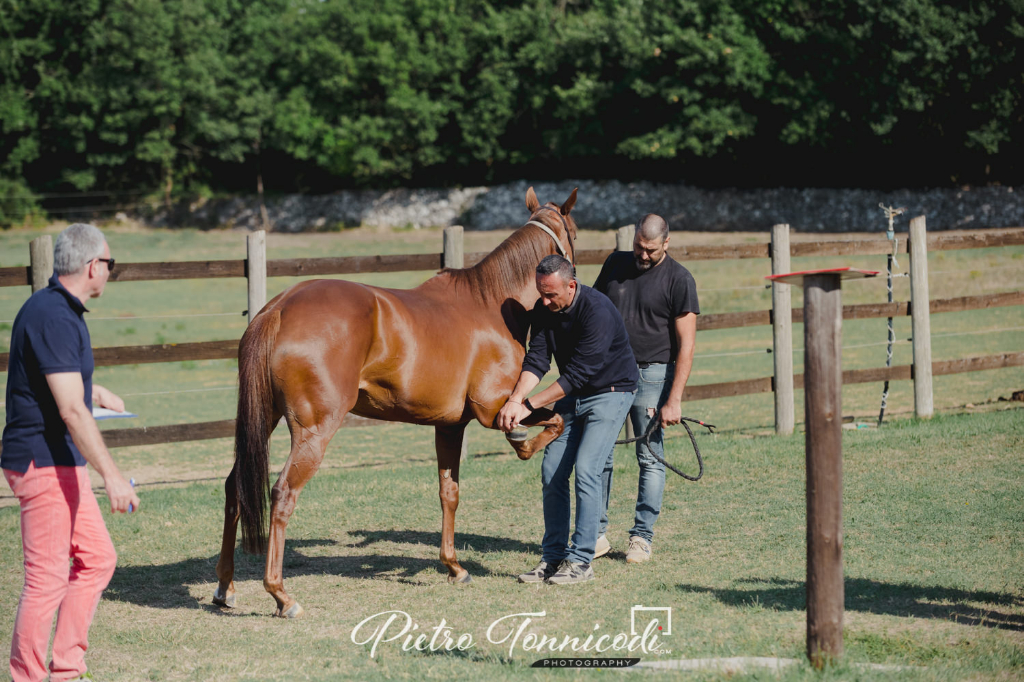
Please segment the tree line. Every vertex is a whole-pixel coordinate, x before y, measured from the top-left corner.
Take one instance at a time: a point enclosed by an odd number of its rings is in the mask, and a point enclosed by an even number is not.
[[[341,187],[476,184],[517,178],[614,177],[731,185],[842,185],[867,186],[1018,182],[1024,175],[1024,3],[1018,0],[960,2],[927,0],[183,0],[0,0],[0,224],[18,220],[35,197],[62,192],[110,193],[113,198],[143,191],[173,197],[225,191],[327,191]]]

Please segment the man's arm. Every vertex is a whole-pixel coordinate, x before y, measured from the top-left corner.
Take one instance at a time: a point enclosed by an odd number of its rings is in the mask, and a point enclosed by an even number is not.
[[[681,402],[687,381],[691,371],[695,348],[696,328],[696,315],[692,313],[686,313],[674,319],[673,332],[676,336],[678,347],[672,383],[667,401],[661,410],[661,422],[663,426],[678,424],[681,420]]]
[[[517,427],[522,419],[526,418],[530,414],[530,410],[522,404],[529,392],[539,384],[541,378],[532,372],[523,370],[513,391],[506,403],[500,410],[497,417],[497,424],[499,429],[506,433]]]
[[[131,504],[136,510],[140,507],[140,502],[132,487],[123,477],[114,463],[104,443],[98,427],[84,400],[84,386],[80,372],[60,372],[46,375],[46,379],[61,415],[75,444],[86,460],[102,476],[111,507],[111,511],[127,512]]]

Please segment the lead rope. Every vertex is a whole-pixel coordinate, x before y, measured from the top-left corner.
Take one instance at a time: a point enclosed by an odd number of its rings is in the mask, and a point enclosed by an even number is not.
[[[694,450],[699,467],[699,471],[696,477],[690,476],[676,468],[664,459],[656,454],[650,446],[650,438],[661,422],[657,417],[651,419],[645,434],[638,437],[615,441],[616,446],[633,443],[640,441],[647,445],[647,449],[655,459],[680,476],[691,481],[698,481],[703,476],[704,470],[703,460],[693,432],[686,422],[691,422],[707,428],[710,433],[714,433],[715,426],[693,418],[681,417],[681,423],[686,430]]]

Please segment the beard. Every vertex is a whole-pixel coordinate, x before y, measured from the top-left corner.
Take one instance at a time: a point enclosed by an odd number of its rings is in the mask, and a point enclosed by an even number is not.
[[[635,263],[637,270],[643,272],[649,270],[656,264],[650,260],[644,261],[638,258],[634,258]]]

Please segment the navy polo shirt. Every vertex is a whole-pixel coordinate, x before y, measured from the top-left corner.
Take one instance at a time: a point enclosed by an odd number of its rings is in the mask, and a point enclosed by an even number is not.
[[[550,357],[554,356],[561,375],[556,381],[567,395],[588,396],[606,392],[631,392],[637,389],[639,374],[622,317],[609,299],[604,294],[578,283],[574,300],[566,310],[552,313],[539,298],[531,313],[531,337],[529,350],[521,368],[541,378],[550,370]]]
[[[80,372],[83,380],[85,405],[92,411],[92,378],[94,367],[90,336],[82,314],[88,311],[79,299],[68,292],[54,275],[46,288],[34,293],[22,307],[15,319],[11,337],[6,394],[6,425],[3,432],[0,467],[22,473],[26,472],[33,460],[37,468],[57,466],[84,466],[86,462],[72,440],[44,375],[68,372]]]

